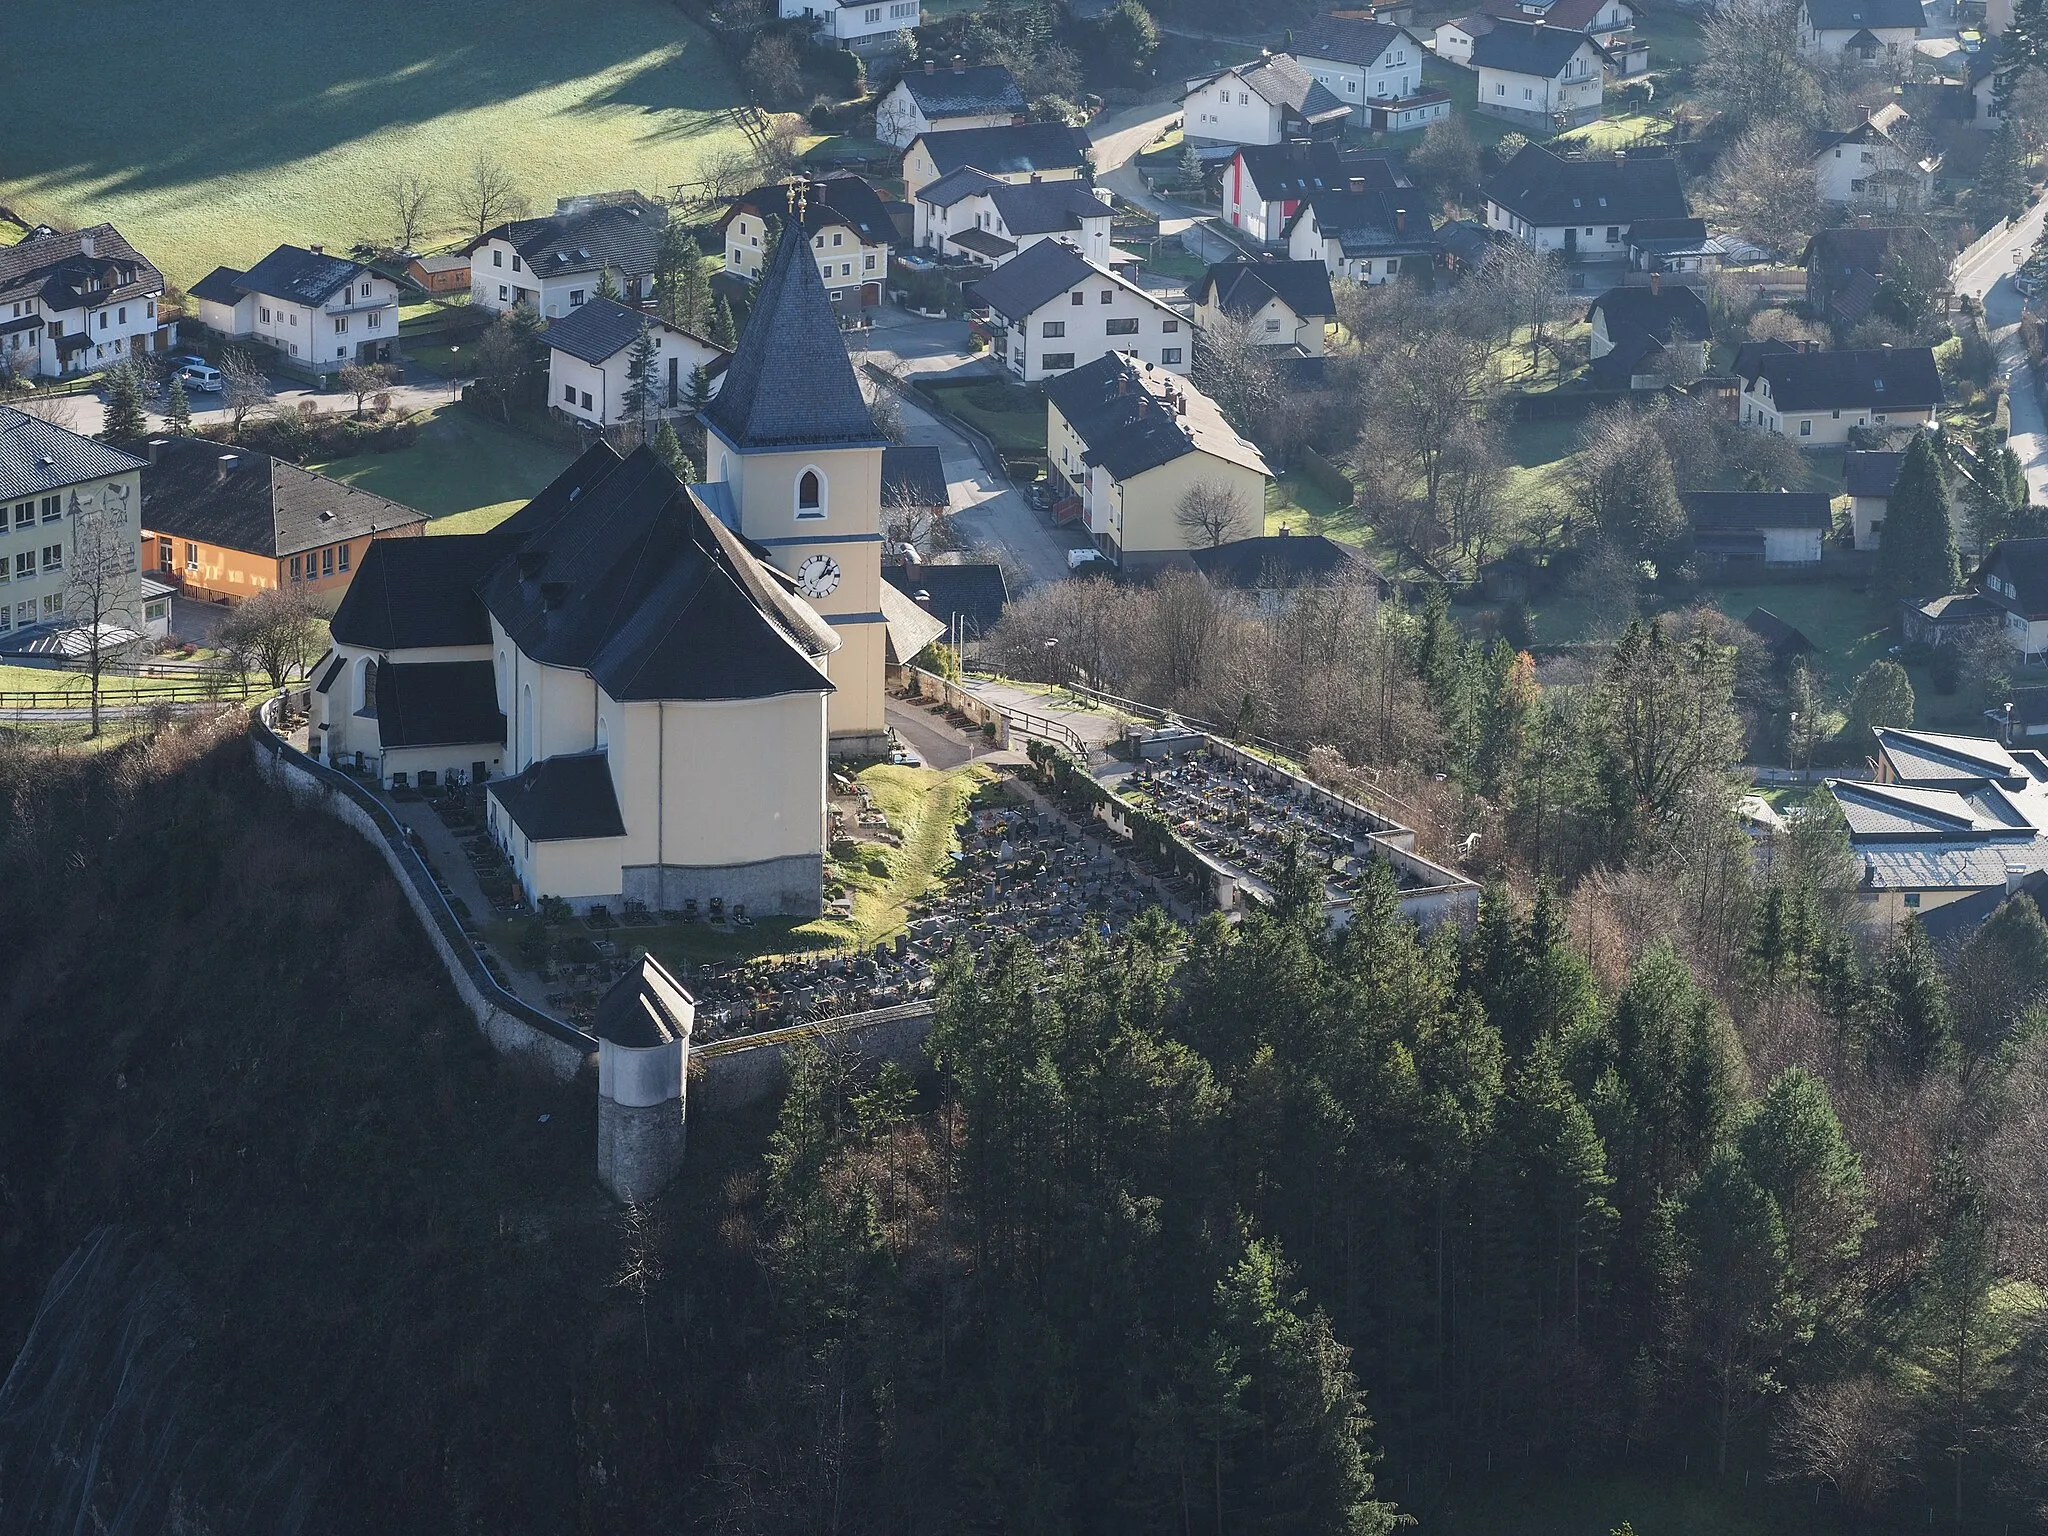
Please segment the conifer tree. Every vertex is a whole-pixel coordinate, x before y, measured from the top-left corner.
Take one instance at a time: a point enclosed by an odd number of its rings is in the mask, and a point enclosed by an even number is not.
[[[1824,1082],[1802,1067],[1784,1070],[1750,1109],[1736,1137],[1746,1168],[1759,1187],[1773,1199],[1781,1219],[1792,1282],[1813,1305],[1825,1310],[1838,1300],[1872,1222],[1860,1159],[1845,1137]]]
[[[687,484],[696,483],[699,478],[698,468],[683,449],[672,422],[664,419],[653,440],[653,450],[679,479]]]
[[[1881,595],[1891,600],[1929,597],[1954,591],[1960,582],[1959,557],[1948,511],[1945,479],[1931,436],[1923,431],[1913,437],[1889,501],[1883,537],[1878,553],[1877,582]]]
[[[685,405],[693,415],[702,412],[710,403],[713,397],[712,383],[708,365],[699,363],[691,372],[686,389]]]
[[[1881,1057],[1909,1079],[1917,1079],[1948,1056],[1954,1043],[1946,979],[1925,931],[1916,917],[1909,917],[1897,927],[1879,959],[1877,981],[1869,999],[1867,1014],[1871,1040]]]
[[[708,339],[714,344],[730,352],[736,345],[737,335],[733,314],[725,297],[721,295],[717,299],[712,309]]]
[[[182,378],[174,375],[169,384],[165,415],[167,428],[174,435],[183,437],[192,435],[193,421],[189,399]]]
[[[674,326],[700,334],[709,323],[711,310],[711,293],[700,249],[694,236],[679,221],[671,220],[664,230],[657,258],[655,286],[662,319]]]
[[[595,290],[596,297],[616,302],[621,299],[621,291],[610,267],[607,265],[601,268],[599,280]]]
[[[621,398],[621,406],[626,417],[638,423],[643,441],[647,436],[648,423],[658,408],[657,347],[652,325],[643,325],[630,353],[626,370],[627,386]]]
[[[106,404],[101,438],[110,443],[124,443],[137,441],[147,434],[148,426],[139,373],[134,363],[123,361],[110,366],[105,373]]]

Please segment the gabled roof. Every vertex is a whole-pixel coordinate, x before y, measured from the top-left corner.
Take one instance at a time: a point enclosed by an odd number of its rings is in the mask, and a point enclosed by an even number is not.
[[[805,232],[813,236],[836,225],[852,229],[864,244],[889,244],[895,239],[895,229],[886,206],[871,184],[856,174],[846,173],[812,180],[803,199]],[[721,225],[743,210],[761,217],[787,218],[789,186],[776,183],[757,187],[737,199],[721,220]]]
[[[102,223],[83,230],[60,233],[42,225],[14,246],[0,248],[0,298],[16,300],[35,295],[55,310],[74,310],[89,299],[94,305],[160,294],[165,286],[161,274],[148,259],[135,250],[112,224]]]
[[[348,258],[282,244],[234,282],[241,292],[285,299],[291,303],[310,306],[324,304],[329,297],[355,280],[357,274],[373,270]]]
[[[1814,31],[1854,31],[1860,29],[1908,29],[1917,31],[1926,23],[1920,0],[1802,0],[1802,7]]]
[[[520,253],[528,268],[540,278],[610,269],[635,277],[653,272],[667,215],[663,209],[636,193],[601,199],[568,199],[549,217],[517,220],[497,226],[465,248],[469,254],[493,240],[504,240]]]
[[[1321,261],[1254,261],[1243,259],[1211,265],[1188,291],[1196,305],[1208,304],[1213,293],[1216,307],[1240,319],[1254,314],[1273,298],[1277,298],[1299,317],[1334,317],[1335,307],[1327,266]]]
[[[1987,594],[1995,601],[2008,601],[2029,617],[2048,615],[2048,538],[2018,538],[1999,541],[1984,557],[1974,584],[1983,590],[1986,575],[1998,575],[2014,587],[2016,595],[2008,599],[2002,594]]]
[[[1880,754],[1886,758],[1896,777],[1909,786],[1961,785],[2025,777],[2021,763],[1997,741],[1987,738],[1879,726],[1874,732]]]
[[[1424,46],[1416,35],[1404,27],[1328,14],[1297,24],[1291,28],[1291,49],[1296,58],[1314,58],[1366,68],[1376,62],[1396,40],[1405,36],[1421,50]],[[1419,51],[1417,62],[1424,56]]]
[[[1348,112],[1348,107],[1287,54],[1274,54],[1255,64],[1230,71],[1263,100],[1311,122]]]
[[[419,511],[252,450],[196,438],[153,439],[154,456],[143,474],[142,528],[271,560],[375,534],[420,528],[429,520]]]
[[[505,744],[505,716],[499,708],[493,662],[486,660],[427,663],[385,662],[376,669],[375,698],[380,744],[385,748]]]
[[[1711,331],[1710,317],[1705,301],[1696,290],[1676,283],[1655,290],[1645,287],[1616,287],[1597,297],[1589,307],[1586,317],[1590,322],[1596,313],[1604,312],[1610,335],[1622,326],[1635,327],[1661,343],[1681,338],[1697,341],[1710,339]]]
[[[1072,246],[1059,239],[1045,239],[1025,249],[974,284],[980,303],[1015,321],[1021,321],[1063,293],[1090,279],[1101,279],[1137,295],[1158,308],[1166,308],[1156,296],[1082,257]]]
[[[1419,188],[1403,188],[1321,192],[1304,199],[1285,229],[1289,236],[1299,222],[1313,212],[1316,227],[1325,240],[1335,239],[1344,257],[1360,257],[1378,254],[1417,254],[1433,250],[1435,242],[1430,218],[1431,198]]]
[[[625,830],[604,749],[538,759],[515,777],[491,780],[486,788],[528,839],[535,842],[597,839],[624,837]]]
[[[881,474],[882,507],[886,510],[892,507],[945,507],[949,504],[950,494],[940,450],[933,445],[891,445],[883,450]]]
[[[1020,185],[1001,183],[986,193],[1011,235],[1043,234],[1079,230],[1084,219],[1113,219],[1114,210],[1077,179],[1064,179]]]
[[[1911,119],[1898,103],[1887,103],[1850,129],[1818,132],[1811,137],[1812,157],[1817,159],[1841,145],[1883,143],[1898,149],[1897,134],[1910,125]]]
[[[1125,480],[1198,450],[1268,476],[1272,472],[1258,449],[1232,429],[1212,400],[1181,378],[1152,365],[1118,353],[1110,353],[1046,383],[1047,397],[1084,443],[1086,464],[1103,466],[1116,480]]]
[[[925,133],[912,143],[924,145],[940,177],[968,165],[997,176],[1054,170],[1078,170],[1086,164],[1087,134],[1060,123],[1035,123],[1019,125],[1002,125]]]
[[[1637,220],[1687,218],[1692,216],[1682,188],[1678,161],[1668,157],[1640,155],[1564,159],[1541,146],[1530,143],[1486,185],[1485,197],[1536,227],[1607,223],[1633,225]]]
[[[1896,484],[1906,456],[1904,452],[1852,450],[1844,455],[1844,479],[1846,493],[1852,497],[1888,498]]]
[[[620,303],[600,297],[590,299],[561,318],[550,322],[543,334],[546,345],[598,367],[636,343],[644,327],[682,336],[718,354],[722,362],[731,356],[702,337],[666,323],[653,316]]]
[[[1827,530],[1832,527],[1831,498],[1826,494],[1825,493],[1683,491],[1680,498],[1696,531],[1743,531],[1769,529]]]
[[[84,437],[8,406],[0,405],[0,499],[47,493],[75,484],[146,467],[142,459],[95,439]]]
[[[449,646],[490,645],[492,636],[488,613],[474,594],[474,585],[505,545],[492,533],[375,540],[368,547],[330,625],[336,643],[377,651]]]
[[[1260,198],[1267,201],[1295,200],[1319,191],[1348,189],[1354,179],[1363,181],[1368,188],[1392,188],[1411,185],[1397,159],[1383,152],[1346,152],[1329,140],[1308,140],[1296,138],[1271,145],[1239,146],[1235,154]]]
[[[799,446],[880,445],[881,439],[854,372],[815,259],[806,241],[782,240],[759,288],[719,393],[703,414],[705,420],[732,444],[743,449]]]
[[[1917,226],[1882,226],[1868,225],[1818,231],[1810,240],[1802,256],[1802,264],[1813,270],[1828,272],[1845,277],[1857,269],[1882,274],[1886,269],[1888,258],[1895,247],[1916,246],[1930,256],[1933,252],[1933,239],[1929,232]]]
[[[220,265],[188,290],[192,298],[233,307],[247,296],[241,285],[245,274],[242,270]]]
[[[905,72],[900,83],[927,119],[936,123],[947,117],[991,114],[1000,112],[1023,113],[1029,105],[1010,71],[1003,65],[979,65],[965,68],[912,69]]]
[[[1981,814],[1964,795],[1953,791],[1924,789],[1901,785],[1834,780],[1829,784],[1842,810],[1852,839],[1941,840],[1970,839],[2004,829],[2003,821]]]
[[[1832,351],[1773,353],[1756,361],[1754,377],[1768,382],[1771,404],[1780,411],[1851,408],[1892,409],[1924,409],[1940,404],[1945,397],[1931,349],[1923,346]]]
[[[1484,11],[1498,18],[1523,21],[1541,18],[1547,25],[1578,31],[1588,31],[1609,0],[1518,0],[1484,0]],[[1633,18],[1634,7],[1624,4],[1623,9]]]
[[[1768,609],[1759,606],[1753,608],[1743,621],[1744,626],[1752,631],[1779,657],[1812,653],[1816,648],[1810,638],[1802,631]]]
[[[970,637],[984,636],[994,629],[1008,601],[1007,583],[1000,564],[979,562],[954,564],[885,565],[883,575],[891,586],[914,599],[922,592],[926,596],[918,605],[952,629],[957,624],[961,632]]]
[[[1213,583],[1242,590],[1297,587],[1342,579],[1363,572],[1363,565],[1354,552],[1319,534],[1285,534],[1238,539],[1212,548],[1192,551],[1189,556],[1198,571]]]
[[[938,207],[949,208],[970,197],[984,194],[996,187],[1008,184],[972,166],[964,166],[942,175],[919,190],[916,200]]]
[[[1475,39],[1471,57],[1471,66],[1548,79],[1556,78],[1582,48],[1591,48],[1603,62],[1610,58],[1605,49],[1587,34],[1544,24],[1499,20],[1493,30]]]
[[[897,587],[886,582],[879,589],[879,606],[885,625],[888,659],[895,665],[908,664],[929,645],[947,634],[945,622],[926,610]]]

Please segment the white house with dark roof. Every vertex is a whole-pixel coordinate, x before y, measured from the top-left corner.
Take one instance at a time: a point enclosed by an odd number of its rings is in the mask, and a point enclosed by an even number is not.
[[[1604,47],[1589,35],[1534,22],[1501,20],[1473,42],[1469,61],[1478,74],[1476,106],[1480,113],[1528,126],[1546,128],[1561,124],[1575,127],[1599,118],[1607,72],[1615,62]]]
[[[1798,45],[1807,58],[1830,61],[1851,60],[1869,65],[1900,64],[1911,58],[1918,31],[1926,24],[1921,0],[1800,0],[1797,20]]]
[[[1933,196],[1941,155],[1919,151],[1907,137],[1912,121],[1898,104],[1890,101],[1868,115],[1853,129],[1816,134],[1811,160],[1818,198],[1830,204],[1888,211],[1910,211],[1924,206]]]
[[[1180,313],[1150,292],[1086,258],[1061,240],[1044,240],[1028,248],[974,284],[975,302],[987,311],[994,334],[994,354],[1020,381],[1035,382],[1088,365],[1108,353],[1126,354],[1177,374],[1186,374],[1191,360],[1190,324]]]
[[[1412,126],[1421,127],[1449,114],[1450,97],[1442,91],[1425,91],[1422,67],[1430,52],[1422,38],[1406,27],[1334,14],[1315,18],[1291,28],[1291,55],[1302,69],[1348,107],[1357,126],[1373,126],[1373,110],[1424,113]]]
[[[1654,387],[1673,375],[1698,375],[1704,372],[1711,325],[1707,305],[1697,290],[1677,284],[1666,285],[1654,274],[1649,287],[1617,287],[1597,297],[1588,308],[1589,358],[1596,379],[1609,388]]]
[[[315,372],[332,372],[352,362],[390,361],[397,353],[400,284],[382,271],[321,249],[282,245],[245,273],[218,267],[191,290],[203,324],[225,337],[254,341]]]
[[[1257,61],[1187,82],[1183,105],[1183,135],[1196,145],[1274,145],[1294,137],[1337,137],[1342,131],[1351,109],[1289,54],[1267,54]]]
[[[1618,154],[1566,159],[1539,145],[1526,145],[1484,188],[1487,227],[1504,232],[1538,250],[1558,252],[1571,261],[1626,261],[1630,250],[1632,228],[1639,222],[1689,219],[1692,215],[1684,193],[1677,160],[1663,156]]]
[[[144,626],[139,565],[142,458],[0,404],[0,634],[8,645],[19,644],[23,630],[45,634],[67,628],[67,584],[76,570],[78,533],[82,527],[101,522],[117,531],[116,549],[125,544],[128,556],[108,570],[111,599],[102,606],[105,623],[138,637]]]
[[[1403,268],[1433,262],[1437,246],[1429,214],[1431,198],[1414,187],[1379,189],[1356,180],[1349,189],[1316,193],[1304,200],[1289,222],[1286,232],[1287,251],[1293,261],[1321,261],[1328,271],[1370,285],[1391,281]]]
[[[808,18],[820,38],[850,49],[865,50],[894,39],[900,33],[921,24],[919,0],[816,0],[780,0],[778,14],[782,19]]]
[[[1304,356],[1324,356],[1327,328],[1336,316],[1328,266],[1321,260],[1256,261],[1240,260],[1212,265],[1189,288],[1198,330],[1217,324],[1225,316],[1248,327],[1253,340],[1263,346],[1295,350]]]
[[[926,58],[920,68],[910,69],[882,98],[875,108],[875,137],[881,142],[899,150],[906,149],[918,136],[931,132],[1000,126],[1021,122],[1029,106],[1008,68],[1000,64],[969,67],[957,56],[948,67],[941,67],[935,59]]]
[[[1028,123],[1011,125],[921,133],[904,153],[903,170],[907,199],[915,203],[922,189],[950,173],[970,167],[990,177],[1015,184],[1083,177],[1088,168],[1089,143],[1086,132],[1059,123]]]
[[[1110,243],[1114,211],[1084,182],[1072,179],[1013,184],[966,166],[921,189],[915,207],[915,230],[919,248],[945,259],[962,259],[992,268],[1045,239],[1062,239],[1098,265],[1109,266],[1116,260]]]
[[[661,205],[631,191],[561,199],[550,217],[515,220],[492,229],[468,246],[473,303],[489,311],[504,312],[524,303],[549,320],[562,317],[596,295],[602,275],[609,270],[622,298],[631,303],[649,295],[667,215]]]
[[[1122,568],[1140,571],[1186,562],[1188,551],[1200,543],[1178,522],[1177,513],[1187,492],[1199,487],[1224,493],[1237,503],[1245,537],[1262,529],[1269,467],[1258,449],[1232,428],[1212,400],[1181,377],[1138,359],[1112,353],[1047,384],[1048,459],[1097,547]]]
[[[1725,570],[1747,567],[1816,568],[1820,560],[1822,543],[1832,526],[1832,500],[1826,493],[1794,493],[1782,489],[1775,492],[1683,492],[1680,497],[1692,529],[1695,557]]]
[[[0,376],[54,376],[91,370],[118,360],[166,350],[177,345],[176,323],[159,324],[158,305],[165,287],[161,273],[109,223],[63,234],[41,225],[14,246],[0,247]]]
[[[1631,47],[1637,10],[1628,0],[1484,0],[1483,12],[1496,18],[1526,22],[1541,21],[1549,26],[1586,33],[1611,51]]]
[[[1740,383],[1740,422],[1753,429],[1793,438],[1802,448],[1838,445],[1857,427],[1933,426],[1945,395],[1931,349],[1925,346],[1832,351],[1776,349],[1750,344],[1739,350],[1733,370]]]
[[[896,229],[880,196],[865,179],[849,173],[815,179],[806,184],[801,217],[830,300],[843,310],[879,306],[886,288],[890,249]],[[751,283],[759,281],[770,219],[787,222],[790,188],[777,182],[756,188],[736,199],[719,221],[726,277]]]
[[[1283,244],[1288,224],[1304,199],[1318,192],[1346,190],[1361,180],[1367,188],[1392,189],[1413,185],[1398,161],[1383,152],[1348,151],[1331,141],[1294,139],[1275,145],[1239,146],[1222,175],[1222,210],[1226,223],[1268,246]]]
[[[731,355],[703,337],[611,300],[593,299],[547,328],[542,337],[549,349],[548,400],[553,409],[573,421],[602,429],[632,418],[626,402],[632,386],[628,368],[644,331],[654,346],[653,412],[665,415],[686,408],[694,374],[700,366],[706,370],[714,396]]]
[[[1986,554],[1971,584],[1979,595],[1997,611],[2005,636],[2027,661],[2037,663],[2048,657],[2048,537],[2001,540]]]

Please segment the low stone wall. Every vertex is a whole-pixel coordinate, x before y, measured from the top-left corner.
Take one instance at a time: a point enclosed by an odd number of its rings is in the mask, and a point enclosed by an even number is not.
[[[919,1003],[717,1042],[694,1048],[690,1056],[688,1099],[693,1113],[752,1104],[780,1092],[786,1082],[785,1054],[793,1045],[817,1040],[829,1048],[846,1051],[864,1065],[893,1062],[915,1072],[930,1065],[925,1046],[935,1011],[930,1003]]]
[[[941,703],[957,711],[978,727],[993,722],[996,730],[995,743],[1000,750],[1011,746],[1009,722],[1000,707],[981,698],[955,683],[917,667],[905,668],[907,688],[922,700]]]

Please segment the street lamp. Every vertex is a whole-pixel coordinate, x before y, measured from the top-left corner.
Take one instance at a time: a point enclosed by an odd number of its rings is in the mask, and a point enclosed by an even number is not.
[[[459,360],[460,344],[451,344],[450,349],[451,365],[449,377],[450,400],[453,401],[456,397],[459,386]]]
[[[1046,680],[1050,686],[1058,686],[1060,681],[1059,672],[1060,658],[1057,651],[1059,642],[1057,637],[1047,637],[1042,644],[1046,659]]]

